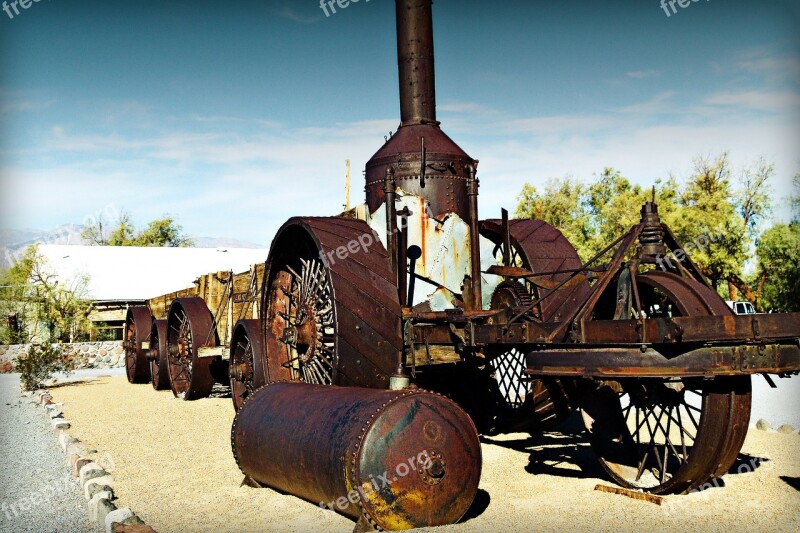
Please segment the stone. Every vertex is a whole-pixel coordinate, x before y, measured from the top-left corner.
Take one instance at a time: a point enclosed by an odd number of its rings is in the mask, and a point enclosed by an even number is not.
[[[786,434],[791,434],[795,432],[796,431],[794,427],[788,424],[786,424],[779,426],[777,430],[779,433]]]
[[[51,424],[54,429],[64,429],[64,430],[68,429],[72,426],[69,421],[62,418],[51,418]]]
[[[771,429],[771,426],[769,422],[765,419],[759,419],[756,424],[757,429],[764,431],[767,431]]]
[[[67,452],[69,446],[80,441],[70,436],[66,431],[63,431],[59,434],[58,439],[59,444],[61,447],[63,452]]]
[[[114,533],[157,533],[151,527],[144,524],[116,524],[114,527]]]
[[[59,418],[63,418],[63,413],[57,409],[51,409],[53,410],[49,410],[48,415],[51,419]]]
[[[79,477],[81,468],[88,464],[92,463],[93,459],[74,455],[70,458],[71,462],[71,471],[73,476],[77,478]]]
[[[0,373],[9,373],[13,372],[13,364],[10,362],[4,362],[0,364]]]
[[[108,354],[107,350],[103,349],[100,349],[98,353],[99,356],[103,357],[107,355]]]
[[[115,507],[110,501],[111,495],[107,493],[98,493],[88,502],[89,512],[89,517],[90,521],[96,522],[99,524],[105,524],[105,518],[109,513],[115,509]]]
[[[94,357],[89,357],[87,360],[87,364],[91,366],[92,365],[94,365],[95,359]]]
[[[117,509],[108,514],[105,519],[105,529],[106,533],[114,533],[116,524],[131,525],[142,525],[145,523],[140,519],[128,508],[123,508],[121,509]]]
[[[50,403],[45,405],[45,410],[47,411],[51,411],[55,410],[59,407],[63,407],[63,402],[55,403]]]
[[[119,345],[114,348],[114,353],[119,355],[123,354],[123,347],[120,345]]]
[[[68,445],[66,452],[68,465],[72,463],[72,457],[85,457],[96,453],[97,450],[92,449],[85,445],[85,443],[78,442]]]
[[[107,355],[103,358],[103,360],[104,362],[109,363],[111,360],[111,356]]]
[[[109,484],[104,482],[106,477],[110,482],[110,477],[104,475],[103,478],[90,479],[84,487],[84,495],[88,501],[98,493],[108,493],[112,495],[109,499],[113,499],[113,489]]]
[[[96,363],[95,368],[99,369],[103,369],[107,368],[107,365],[103,362],[101,362],[97,364]]]
[[[82,467],[79,472],[79,475],[81,487],[83,487],[88,480],[100,477],[107,475],[107,472],[104,471],[101,466],[94,462],[90,462]]]

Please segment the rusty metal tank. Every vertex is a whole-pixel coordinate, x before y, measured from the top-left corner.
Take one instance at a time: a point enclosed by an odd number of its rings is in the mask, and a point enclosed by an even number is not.
[[[453,402],[439,395],[420,390],[392,391],[283,382],[276,382],[261,388],[242,405],[233,423],[231,441],[234,456],[241,470],[250,481],[286,492],[384,530],[397,530],[456,523],[466,512],[476,495],[481,471],[481,449],[476,429],[469,417]]]

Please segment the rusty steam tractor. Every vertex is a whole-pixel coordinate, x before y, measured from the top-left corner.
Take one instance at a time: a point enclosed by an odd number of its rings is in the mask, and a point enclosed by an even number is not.
[[[580,408],[590,442],[605,472],[622,486],[659,494],[686,492],[730,470],[748,431],[752,374],[790,375],[800,371],[800,314],[734,316],[690,259],[663,261],[681,247],[651,201],[642,206],[640,222],[585,264],[559,230],[537,220],[479,219],[477,163],[441,130],[436,118],[431,0],[396,0],[401,125],[366,165],[366,204],[334,217],[292,217],[274,237],[263,273],[252,285],[261,298],[246,304],[241,321],[220,331],[221,303],[215,316],[201,297],[175,298],[165,320],[154,321],[147,306],[129,312],[126,342],[129,379],[165,386],[186,400],[207,396],[215,382],[229,379],[237,415],[232,428],[232,450],[248,481],[294,494],[313,502],[340,502],[336,510],[359,520],[358,528],[399,529],[453,523],[464,515],[476,493],[482,465],[478,433],[535,431],[559,422]],[[379,487],[375,477],[412,458],[408,475]]]

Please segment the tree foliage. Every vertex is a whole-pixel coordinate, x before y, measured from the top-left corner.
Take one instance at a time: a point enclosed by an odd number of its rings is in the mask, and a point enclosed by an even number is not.
[[[5,319],[0,330],[0,335],[5,343],[27,343],[35,340],[48,341],[72,342],[88,330],[88,316],[91,309],[91,303],[88,297],[88,276],[79,276],[73,280],[60,280],[54,275],[36,246],[30,246],[12,267],[0,275],[0,306]],[[16,327],[12,327],[10,317],[15,317]]]
[[[182,226],[172,217],[166,214],[163,218],[150,221],[142,231],[137,231],[130,214],[123,212],[113,226],[109,226],[101,215],[95,222],[84,227],[81,233],[82,240],[90,245],[111,246],[173,247],[192,247],[195,242],[184,234]]]
[[[747,282],[745,264],[754,257],[755,244],[764,220],[771,211],[769,181],[774,174],[774,166],[762,158],[736,172],[732,167],[728,153],[724,152],[714,157],[700,156],[694,159],[690,175],[681,183],[674,177],[656,181],[653,191],[643,189],[612,168],[607,168],[587,184],[573,178],[551,179],[541,187],[525,184],[518,198],[516,217],[541,219],[559,229],[574,246],[584,261],[611,243],[639,221],[641,205],[654,193],[661,217],[685,248],[691,243],[691,258],[720,293],[737,299],[739,293],[756,304],[760,295]],[[797,261],[791,262],[786,254],[769,255],[784,269],[798,269]],[[777,246],[776,237],[765,241],[764,245]],[[800,193],[792,201],[800,206]],[[800,174],[795,179],[800,191]],[[766,290],[768,286],[763,282],[759,286]],[[789,242],[788,237],[779,242]]]
[[[759,267],[759,275],[763,308],[767,310],[784,311],[795,311],[800,310],[800,221],[796,220],[789,224],[778,224],[767,230],[761,237],[757,248]]]

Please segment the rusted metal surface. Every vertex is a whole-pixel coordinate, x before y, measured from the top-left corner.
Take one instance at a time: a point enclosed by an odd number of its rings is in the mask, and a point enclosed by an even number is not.
[[[509,253],[511,264],[502,266],[519,267],[535,273],[561,271],[581,268],[581,262],[574,248],[559,230],[539,220],[508,220],[511,249]],[[586,282],[554,292],[552,289],[537,287],[529,283],[530,290],[541,302],[539,311],[541,322],[559,322],[585,302],[589,287]],[[496,243],[496,255],[503,257],[503,220],[484,220],[481,224],[481,234]],[[569,273],[549,274],[545,280],[555,283],[562,283],[568,280]]]
[[[397,0],[396,5],[397,45],[399,77],[401,124],[406,125],[436,123],[435,75],[434,64],[434,48],[432,20],[432,0]]]
[[[205,302],[200,298],[178,298],[172,304],[168,315],[167,346],[171,388],[175,396],[187,400],[195,400],[209,395],[215,382],[212,366],[218,361],[214,358],[199,358],[197,354],[200,348],[219,345],[213,318]]]
[[[170,388],[170,382],[169,367],[167,345],[167,320],[157,320],[153,319],[153,323],[151,331],[149,350],[147,355],[150,367],[151,377],[151,384],[155,390],[165,390]]]
[[[583,409],[583,417],[592,445],[601,465],[611,477],[623,486],[658,494],[687,492],[713,476],[725,474],[733,464],[743,443],[749,418],[751,401],[751,382],[749,376],[724,377],[693,379],[686,372],[670,379],[646,379],[647,374],[639,368],[632,376],[614,381],[579,381],[574,399]],[[640,301],[636,304],[649,313],[669,310],[689,316],[726,315],[731,312],[715,293],[699,282],[665,273],[651,272],[638,278]],[[651,293],[642,290],[648,287],[655,290]]]
[[[403,349],[400,321],[401,315],[397,287],[386,251],[367,224],[361,221],[336,218],[309,218],[292,218],[281,228],[273,241],[268,262],[262,308],[265,312],[264,333],[266,347],[265,362],[269,380],[296,380],[330,384],[385,388]],[[358,244],[365,234],[372,240],[369,246]]]
[[[528,374],[536,376],[567,376],[604,378],[641,377],[722,376],[747,375],[766,373],[790,373],[800,371],[800,348],[795,344],[760,344],[755,345],[721,346],[696,348],[669,359],[651,347],[643,352],[638,348],[598,347],[588,347],[569,349],[562,348],[528,353],[526,358]]]
[[[719,316],[654,318],[641,321],[631,320],[600,320],[588,322],[583,326],[583,342],[587,344],[635,344],[650,343],[659,344],[668,343],[725,342],[750,343],[771,342],[796,339],[800,331],[800,313],[786,313],[784,314],[728,315]]]
[[[263,366],[263,359],[261,355],[264,351],[263,332],[261,321],[256,319],[240,320],[235,326],[231,342],[230,375],[231,393],[235,411],[259,388],[267,383],[266,373]]]
[[[151,377],[146,347],[150,337],[152,322],[151,314],[148,306],[136,306],[128,309],[126,321],[123,346],[125,354],[126,373],[129,383],[146,383],[150,381]]]
[[[355,519],[365,516],[371,524],[386,530],[396,530],[450,524],[461,518],[470,506],[476,494],[481,472],[481,450],[476,430],[470,419],[457,405],[443,397],[419,390],[392,391],[290,383],[274,383],[259,390],[238,411],[232,427],[232,449],[238,465],[245,476],[261,484],[298,496],[316,505],[322,504]]]

